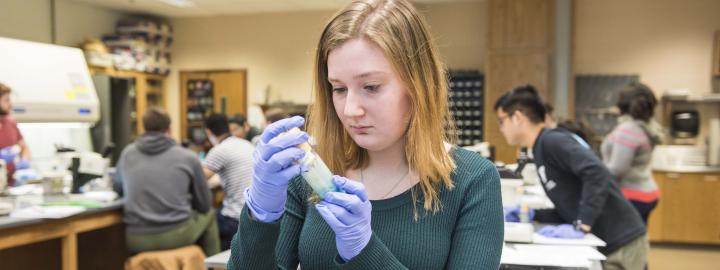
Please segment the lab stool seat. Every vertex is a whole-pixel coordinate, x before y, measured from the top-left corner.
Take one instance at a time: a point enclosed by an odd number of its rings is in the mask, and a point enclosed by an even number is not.
[[[125,261],[124,269],[127,270],[206,270],[204,264],[205,256],[201,248],[195,245],[190,245],[174,249],[168,250],[150,251],[142,252],[129,258]]]

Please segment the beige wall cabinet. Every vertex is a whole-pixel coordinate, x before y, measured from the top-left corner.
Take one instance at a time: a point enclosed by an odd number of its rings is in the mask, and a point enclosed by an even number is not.
[[[486,83],[484,129],[485,139],[492,145],[496,147],[496,160],[514,164],[517,157],[517,147],[509,146],[500,132],[493,107],[495,101],[511,87],[522,84],[531,84],[536,87],[546,100],[552,100],[551,75],[555,1],[549,0],[490,0],[487,14],[489,19],[488,28],[488,46],[486,66]]]
[[[720,76],[720,30],[716,31],[714,41],[714,50],[713,52],[714,56],[712,75],[718,77],[716,76]]]
[[[669,242],[703,244],[720,244],[720,213],[717,209],[720,204],[720,173],[683,173],[655,172],[654,176],[661,190],[661,196],[659,205],[651,214],[648,226],[650,239],[654,242]]]

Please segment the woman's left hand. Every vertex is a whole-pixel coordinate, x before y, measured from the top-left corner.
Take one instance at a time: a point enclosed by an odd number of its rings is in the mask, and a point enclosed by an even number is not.
[[[349,261],[360,253],[368,243],[372,235],[371,220],[371,212],[372,208],[363,184],[348,179],[340,176],[333,176],[333,183],[340,189],[347,193],[333,192],[327,192],[323,200],[315,206],[323,218],[336,234],[336,246],[339,254],[344,261]]]

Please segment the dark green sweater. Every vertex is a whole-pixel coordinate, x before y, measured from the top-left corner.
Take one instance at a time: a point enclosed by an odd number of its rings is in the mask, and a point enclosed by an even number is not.
[[[503,240],[503,219],[499,175],[491,162],[474,153],[455,147],[452,154],[457,166],[452,176],[455,188],[451,190],[441,190],[439,197],[442,203],[442,210],[434,214],[425,215],[422,206],[422,193],[417,188],[419,219],[414,222],[411,190],[392,198],[372,201],[372,225],[373,235],[370,241],[360,254],[348,262],[342,262],[337,253],[334,233],[307,199],[310,189],[301,178],[294,179],[289,187],[285,213],[281,219],[273,223],[263,223],[252,219],[246,206],[241,213],[239,228],[232,243],[229,269],[296,269],[299,262],[302,269],[499,269]]]

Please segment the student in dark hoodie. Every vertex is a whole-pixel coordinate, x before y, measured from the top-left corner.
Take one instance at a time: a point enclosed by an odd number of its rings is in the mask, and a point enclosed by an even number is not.
[[[211,197],[200,161],[191,151],[182,148],[168,135],[170,119],[166,112],[157,108],[150,108],[143,116],[144,133],[124,149],[118,161],[115,180],[121,183],[124,194],[124,221],[126,225],[126,241],[128,249],[133,253],[147,251],[171,249],[193,244],[198,244],[208,256],[218,253],[220,248],[219,234],[214,212],[211,206]]]
[[[549,237],[572,238],[582,237],[584,233],[593,233],[606,242],[607,246],[599,250],[608,257],[603,263],[603,269],[643,269],[647,261],[648,244],[646,230],[641,218],[630,203],[624,198],[614,177],[600,159],[589,149],[583,146],[565,130],[544,128],[545,109],[541,98],[532,85],[517,86],[497,99],[494,107],[501,132],[509,144],[523,146],[531,149],[541,182],[545,192],[555,206],[554,210],[536,212],[534,220],[542,222],[565,224],[540,229],[539,233]]]

